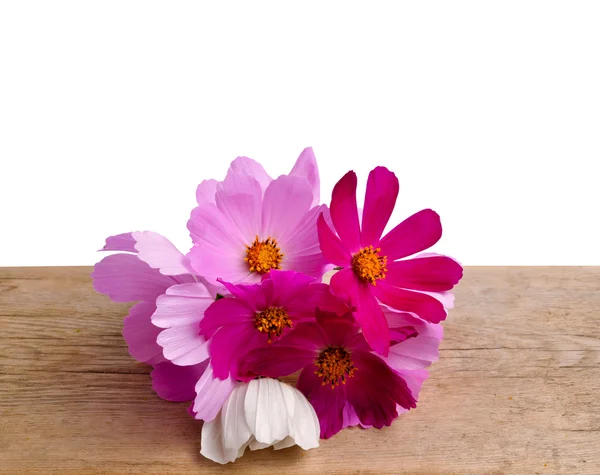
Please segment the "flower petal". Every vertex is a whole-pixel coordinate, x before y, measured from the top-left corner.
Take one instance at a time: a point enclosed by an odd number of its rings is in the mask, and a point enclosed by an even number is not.
[[[207,180],[203,180],[198,186],[196,192],[196,197],[198,205],[202,206],[207,203],[215,204],[215,200],[216,188],[218,182],[212,178]]]
[[[265,190],[272,180],[260,163],[250,158],[243,156],[236,158],[231,164],[228,171],[228,175],[232,173],[247,175],[254,178],[260,185],[262,192]]]
[[[204,285],[200,283],[193,283],[189,284],[182,284],[173,286],[166,290],[166,294],[160,296],[157,300],[156,310],[152,316],[152,323],[158,327],[163,328],[167,328],[189,324],[198,323],[202,320],[205,311],[215,300]]]
[[[357,286],[358,292],[358,305],[354,315],[363,332],[365,338],[373,350],[380,354],[385,356],[388,354],[390,341],[390,334],[387,322],[375,298],[371,292],[371,288],[376,286],[370,286],[366,284],[360,284]]]
[[[207,343],[204,337],[199,334],[199,328],[197,323],[192,323],[162,330],[157,339],[158,344],[163,348],[163,353],[165,358],[178,365],[185,366],[194,365],[202,362],[209,357]]]
[[[217,415],[234,388],[236,384],[231,378],[220,379],[215,377],[211,362],[197,382],[195,386],[195,396],[192,409],[195,414],[196,419],[207,421],[213,420]]]
[[[417,258],[392,262],[387,264],[386,284],[387,283],[396,287],[436,292],[447,291],[453,288],[459,281],[462,277],[463,273],[462,267],[454,260],[448,257],[442,256],[436,256],[430,257]]]
[[[322,385],[321,379],[314,374],[314,365],[309,365],[300,374],[297,384],[297,388],[305,395],[312,405],[319,419],[320,431],[320,437],[326,439],[331,437],[341,430],[343,425],[343,413],[346,402],[346,389],[347,385],[339,385],[333,388],[329,385]]]
[[[350,252],[346,246],[332,231],[327,224],[322,214],[320,214],[317,220],[317,224],[318,236],[321,250],[328,261],[338,266],[347,266],[351,264],[352,258]]]
[[[195,398],[195,386],[207,367],[208,360],[200,364],[191,366],[181,366],[175,365],[170,362],[165,362],[155,365],[151,374],[152,380],[152,388],[160,398],[170,401],[179,402],[190,401]]]
[[[208,308],[204,312],[204,317],[201,321],[200,326],[200,333],[210,338],[216,330],[224,326],[231,325],[236,325],[244,323],[253,322],[254,312],[244,301],[228,297],[212,302]]]
[[[307,147],[302,151],[290,173],[290,175],[299,176],[307,179],[312,188],[313,200],[311,206],[317,206],[320,202],[320,183],[318,167],[312,147]]]
[[[158,296],[164,293],[169,286],[180,283],[172,277],[162,275],[158,270],[152,269],[135,255],[129,254],[115,254],[104,258],[94,266],[94,270],[91,275],[94,289],[98,292],[107,295],[115,302],[129,302],[143,300],[154,302]]]
[[[244,405],[247,423],[250,429],[257,441],[267,444],[273,444],[274,442],[283,440],[290,432],[288,411],[287,409],[286,398],[294,396],[281,388],[283,383],[270,378],[264,378],[262,379],[255,379],[249,382]]]
[[[311,339],[302,340],[299,338],[289,342],[293,345],[288,345],[274,344],[266,348],[258,348],[248,353],[241,364],[240,373],[245,377],[264,376],[274,378],[289,375],[312,363],[316,359],[317,355],[315,350],[297,346],[301,341],[305,341],[314,347],[314,341]],[[287,338],[295,336],[296,331],[291,331],[288,336],[281,340],[287,343]],[[299,333],[304,331],[300,328],[305,325],[299,326]]]
[[[235,224],[246,244],[250,244],[256,236],[260,234],[261,227],[261,205],[262,193],[258,181],[251,176],[235,173],[228,173],[225,181],[217,185],[217,191],[215,196],[216,204],[220,211],[230,219]],[[246,251],[244,246],[240,251]]]
[[[262,207],[262,217],[261,240],[270,237],[276,239],[282,247],[282,251],[285,257],[286,251],[284,244],[289,238],[309,211],[312,200],[312,191],[308,182],[300,177],[283,175],[270,183],[265,192]]]
[[[154,365],[165,361],[161,347],[157,343],[157,337],[162,330],[151,323],[151,317],[156,308],[155,304],[151,302],[142,301],[130,308],[128,316],[124,320],[124,324],[122,332],[124,338],[128,346],[129,352],[132,357],[139,361]]]
[[[364,247],[377,244],[394,208],[399,190],[399,184],[395,174],[384,167],[379,166],[371,171],[368,178],[365,198],[365,202],[362,215],[362,224],[361,245]]]
[[[238,449],[248,442],[253,435],[246,421],[245,412],[245,402],[248,386],[247,384],[237,384],[226,401],[221,411],[221,418],[223,426],[223,443],[225,448]]]
[[[414,214],[399,224],[383,237],[378,246],[382,249],[380,254],[388,257],[388,262],[408,256],[427,249],[435,244],[440,238],[442,234],[442,229],[439,215],[430,209],[425,209]]]
[[[356,368],[354,375],[348,380],[347,387],[348,401],[352,404],[357,416],[363,424],[371,425],[377,428],[390,425],[393,419],[397,417],[396,405],[398,404],[407,409],[416,407],[416,402],[406,383],[398,374],[394,373],[380,357],[367,352],[357,351],[352,354],[353,362]]]
[[[117,235],[106,238],[105,246],[100,251],[119,251],[136,253],[137,251],[134,246],[135,244],[135,240],[132,236],[132,233],[125,233]]]
[[[439,346],[443,337],[443,327],[438,324],[432,324],[406,313],[402,313],[383,307],[383,311],[391,329],[408,326],[414,328],[417,332],[416,337],[391,345],[388,357],[384,359],[388,365],[396,371],[409,370],[416,370],[425,368],[438,359],[439,353]]]
[[[360,231],[358,213],[356,198],[357,178],[354,172],[350,171],[340,179],[333,189],[330,208],[332,221],[339,236],[351,253],[357,252],[360,247]]]
[[[434,323],[438,323],[446,318],[447,314],[442,303],[438,300],[431,296],[421,292],[415,292],[391,286],[382,281],[372,288],[375,296],[383,303],[397,310],[411,312],[428,321]]]
[[[293,412],[290,435],[294,442],[304,450],[308,450],[319,446],[320,427],[319,420],[313,407],[299,390],[287,385],[285,386],[293,393],[295,400],[295,408]],[[284,440],[274,446],[276,450],[292,445]]]
[[[138,254],[139,259],[145,262],[152,268],[159,269],[163,275],[172,275],[189,274],[193,273],[188,258],[179,251],[168,239],[157,233],[148,231],[142,232],[133,232],[132,235],[136,242],[134,246]]]
[[[252,350],[266,345],[268,337],[266,333],[259,332],[254,326],[253,322],[247,322],[221,327],[210,339],[210,350],[211,362],[215,375],[219,378],[224,379],[231,376],[237,379],[243,379],[239,373],[239,366],[245,358],[246,355]]]
[[[254,277],[255,274],[250,273],[247,263],[244,260],[245,256],[245,252],[233,252],[221,249],[212,245],[205,245],[203,246],[196,246],[191,249],[188,256],[195,272],[205,277],[210,284],[216,284],[219,278],[234,283],[256,281],[260,280],[260,277]]]

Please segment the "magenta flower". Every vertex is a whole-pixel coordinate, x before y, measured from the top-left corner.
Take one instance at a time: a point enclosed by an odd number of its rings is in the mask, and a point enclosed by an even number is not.
[[[223,282],[231,296],[215,301],[204,313],[204,317],[200,322],[200,334],[208,340],[212,367],[216,376],[221,379],[232,377],[236,379],[246,379],[239,371],[239,365],[247,353],[256,348],[267,346],[283,337],[302,322],[314,319],[314,312],[317,307],[331,310],[340,309],[347,312],[347,308],[331,295],[327,284],[317,283],[312,277],[291,271],[272,270],[259,284],[239,285]]]
[[[382,304],[381,308],[389,325],[392,340],[388,356],[382,358],[406,383],[413,397],[417,400],[421,390],[423,382],[428,378],[429,374],[426,368],[439,357],[439,346],[443,337],[443,327],[439,324],[432,324],[410,314],[396,311]],[[359,425],[365,428],[372,427],[372,425],[361,423],[352,406],[347,403],[344,409],[344,418],[343,427]],[[398,415],[408,410],[397,404]]]
[[[329,214],[326,205],[318,206],[318,172],[312,149],[306,149],[300,157],[290,175],[283,175],[273,181],[256,162],[243,157],[235,159],[223,183],[212,180],[202,182],[197,193],[199,206],[193,210],[188,225],[194,245],[188,256],[195,271],[215,284],[218,279],[235,283],[256,283],[272,269],[293,270],[318,278],[322,277],[327,265],[320,248],[316,228],[316,218],[321,213]]]
[[[406,219],[381,239],[382,233],[394,208],[399,189],[398,181],[394,173],[383,167],[377,167],[369,173],[361,225],[359,220],[356,197],[357,178],[355,172],[348,172],[334,187],[331,203],[331,219],[338,235],[332,231],[323,216],[318,217],[318,232],[321,248],[328,261],[343,268],[332,277],[330,285],[334,294],[348,299],[356,308],[354,315],[371,347],[380,354],[387,355],[391,336],[386,321],[377,300],[395,309],[413,313],[430,322],[437,323],[446,318],[446,311],[441,301],[426,292],[443,292],[452,289],[462,276],[462,267],[452,258],[439,255],[417,256],[413,259],[399,260],[429,248],[438,241],[442,233],[439,216],[433,210],[423,210]]]
[[[322,438],[330,438],[344,427],[344,413],[351,411],[362,425],[380,428],[391,424],[398,414],[397,405],[405,409],[416,408],[416,400],[408,387],[407,382],[380,357],[373,353],[350,315],[338,316],[317,311],[317,322],[300,323],[295,330],[272,346],[253,351],[246,356],[242,369],[244,373],[266,376],[273,378],[291,374],[298,370],[302,370],[297,383],[298,389],[309,399],[319,418]],[[415,328],[404,328],[404,336],[400,338],[400,331],[396,336],[400,339],[407,339],[416,336]]]

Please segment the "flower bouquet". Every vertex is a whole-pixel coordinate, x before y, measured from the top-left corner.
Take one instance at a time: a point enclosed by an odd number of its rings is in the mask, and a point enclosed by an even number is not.
[[[380,428],[390,425],[398,415],[415,407],[423,383],[428,376],[427,368],[437,357],[443,330],[440,324],[454,303],[450,291],[462,277],[462,267],[452,258],[424,251],[441,239],[440,217],[430,209],[421,210],[382,235],[394,208],[399,189],[398,178],[385,167],[377,167],[369,173],[362,213],[356,205],[357,176],[350,170],[333,188],[330,205],[320,204],[319,174],[312,148],[304,149],[289,174],[272,179],[258,162],[244,156],[233,160],[224,181],[202,180],[196,191],[197,204],[187,224],[194,246],[184,255],[164,237],[151,231],[125,233],[107,238],[103,251],[117,251],[97,263],[92,274],[94,288],[117,302],[135,302],[124,320],[123,336],[134,359],[152,365],[152,387],[159,397],[171,401],[191,401],[189,415],[204,421],[201,434],[201,455],[219,463],[233,462],[245,452],[273,446],[276,451],[296,444],[306,450],[319,446],[319,438],[330,438],[345,427]],[[295,387],[279,379],[299,372]]]

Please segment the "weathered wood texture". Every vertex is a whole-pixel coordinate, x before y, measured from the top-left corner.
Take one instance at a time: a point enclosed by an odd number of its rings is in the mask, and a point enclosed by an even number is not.
[[[496,268],[469,268],[457,291],[457,304],[446,323],[440,360],[434,364],[431,377],[425,384],[419,406],[384,430],[347,429],[308,453],[296,448],[275,452],[269,450],[248,453],[236,463],[221,467],[199,456],[200,423],[189,418],[185,405],[161,401],[150,388],[149,368],[131,360],[121,336],[121,321],[129,305],[115,304],[91,289],[88,268],[0,268],[0,472],[13,474],[152,473],[401,474],[600,474],[600,268]]]

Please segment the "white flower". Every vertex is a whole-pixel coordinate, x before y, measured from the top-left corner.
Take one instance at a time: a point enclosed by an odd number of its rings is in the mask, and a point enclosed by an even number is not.
[[[338,272],[340,271],[335,269],[334,269],[329,271],[328,271],[323,275],[322,279],[322,283],[328,284],[329,286],[332,277]]]
[[[201,436],[201,455],[221,464],[232,462],[241,457],[248,446],[252,450],[262,449],[273,445],[275,450],[286,448],[296,444],[305,450],[318,447],[320,428],[318,419],[312,406],[301,392],[289,385],[272,378],[254,379],[248,383],[237,383],[232,392],[215,419],[204,423]]]

